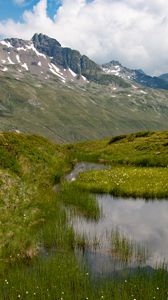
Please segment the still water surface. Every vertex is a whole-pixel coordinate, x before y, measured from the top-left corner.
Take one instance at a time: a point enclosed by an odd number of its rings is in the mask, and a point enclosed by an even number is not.
[[[84,254],[85,259],[93,272],[96,273],[109,273],[115,270],[120,270],[129,266],[133,268],[137,266],[135,259],[131,262],[124,263],[111,252],[111,233],[116,231],[140,247],[140,248],[145,249],[146,258],[142,265],[155,268],[157,264],[168,262],[168,200],[164,200],[146,201],[142,199],[126,199],[118,198],[108,195],[98,195],[97,200],[102,210],[102,218],[97,222],[89,221],[81,217],[75,217],[72,222],[75,230],[78,234],[84,234],[90,241],[95,239],[99,241],[99,245],[96,249],[92,247],[87,248]]]
[[[115,240],[116,232],[127,241],[128,239],[128,245],[133,243],[133,249],[138,247],[144,256],[145,259],[141,262],[141,266],[149,268],[154,268],[162,263],[168,264],[168,200],[152,200],[136,199],[129,198],[125,199],[108,195],[97,195],[97,200],[102,212],[102,216],[98,222],[89,221],[79,215],[73,218],[71,216],[70,221],[77,234],[84,235],[89,242],[91,241],[90,246],[85,248],[85,251],[81,251],[81,254],[77,249],[77,254],[79,258],[83,255],[87,264],[94,274],[111,274],[112,272],[129,268],[133,269],[140,265],[134,256],[126,262],[117,255],[116,251],[111,251],[113,245],[112,240],[112,233]],[[64,180],[71,181],[76,180],[80,173],[92,170],[112,168],[109,166],[100,164],[81,162],[76,165],[70,174],[66,175]],[[95,245],[98,241],[98,247],[93,247],[93,240]]]

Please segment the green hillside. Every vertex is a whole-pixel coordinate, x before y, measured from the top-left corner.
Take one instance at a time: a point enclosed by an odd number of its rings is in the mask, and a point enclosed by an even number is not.
[[[13,131],[18,130],[24,133],[38,134],[44,136],[57,142],[72,142],[77,141],[99,139],[104,137],[143,130],[163,130],[167,129],[168,111],[168,104],[167,99],[168,91],[162,90],[143,89],[140,87],[136,89],[132,87],[121,87],[118,83],[105,86],[91,82],[83,84],[70,82],[69,84],[64,84],[54,77],[44,81],[40,81],[39,78],[28,75],[22,78],[15,79],[13,75],[2,75],[0,82],[0,131]]]
[[[72,149],[74,149],[74,155],[78,157],[79,160],[102,162],[110,164],[121,164],[128,165],[160,167],[168,167],[168,131],[164,131],[160,132],[158,131],[154,132],[150,131],[142,131],[144,132],[132,133],[133,134],[114,136],[113,138],[109,139],[85,142],[83,143],[76,143]]]

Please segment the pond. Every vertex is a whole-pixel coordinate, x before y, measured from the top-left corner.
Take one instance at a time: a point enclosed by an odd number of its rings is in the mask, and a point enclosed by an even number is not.
[[[89,221],[82,217],[77,216],[73,218],[72,223],[76,233],[84,236],[88,242],[89,246],[84,250],[83,255],[88,265],[93,273],[106,274],[127,268],[135,268],[140,265],[144,267],[154,268],[163,263],[168,262],[168,219],[167,215],[168,209],[168,201],[164,200],[146,201],[142,199],[127,199],[117,198],[110,195],[97,195],[97,200],[102,211],[102,216],[98,222]]]
[[[168,262],[168,219],[167,215],[168,209],[168,200],[149,200],[128,198],[126,199],[105,194],[97,195],[96,196],[101,212],[101,218],[96,222],[90,221],[83,217],[70,215],[70,223],[78,236],[82,236],[85,242],[83,247],[76,249],[76,253],[80,259],[84,259],[93,274],[108,275],[123,270],[135,270],[140,266],[149,270],[153,269]],[[107,169],[112,167],[107,165],[92,163],[81,162],[76,165],[70,174],[66,175],[64,180],[71,181],[76,180],[79,174],[86,171],[93,170]]]

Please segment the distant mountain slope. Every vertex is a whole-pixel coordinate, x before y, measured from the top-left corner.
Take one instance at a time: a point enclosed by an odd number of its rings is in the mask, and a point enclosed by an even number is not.
[[[159,78],[167,82],[168,82],[168,73],[164,74],[163,74],[159,76]]]
[[[78,51],[61,47],[59,42],[44,35],[40,34],[35,34],[30,42],[19,39],[7,39],[0,42],[0,130],[36,133],[53,139],[61,142],[101,138],[107,136],[146,129],[157,130],[167,129],[168,123],[168,90],[157,90],[156,81],[166,87],[168,83],[160,79],[155,80],[151,77],[146,75],[141,71],[134,71],[124,67],[118,62],[113,61],[102,66],[98,65],[87,57],[81,55]],[[138,83],[143,80],[145,85],[155,86],[155,89],[149,88],[145,88]],[[135,74],[140,74],[137,80]]]
[[[126,80],[130,80],[135,82],[141,85],[152,88],[159,89],[168,89],[168,78],[167,81],[166,83],[165,81],[166,74],[159,77],[154,76],[154,77],[147,75],[141,70],[132,70],[124,67],[117,61],[112,61],[108,63],[103,65],[102,64],[103,69],[106,74],[118,76]]]

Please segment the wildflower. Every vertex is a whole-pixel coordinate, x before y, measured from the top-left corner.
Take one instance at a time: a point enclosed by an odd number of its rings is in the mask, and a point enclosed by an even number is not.
[[[22,296],[19,294],[18,297],[19,298]]]
[[[26,291],[26,294],[28,294],[28,291]]]

